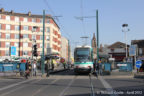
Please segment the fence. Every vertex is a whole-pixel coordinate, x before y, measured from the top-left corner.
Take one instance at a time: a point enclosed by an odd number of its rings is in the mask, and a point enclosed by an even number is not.
[[[133,70],[133,66],[132,62],[120,62],[118,63],[117,64],[118,68],[119,66],[119,71],[132,71]]]
[[[0,72],[19,72],[23,71],[24,72],[26,68],[25,69],[25,64],[27,63],[23,63],[11,62],[6,62],[8,63],[4,62],[0,62]]]

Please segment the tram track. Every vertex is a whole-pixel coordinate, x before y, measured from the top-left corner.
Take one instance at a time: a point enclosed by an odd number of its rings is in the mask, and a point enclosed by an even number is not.
[[[60,96],[65,96],[65,95],[67,91],[71,86],[78,76],[77,75],[73,77],[73,78],[68,85],[59,95]]]
[[[89,76],[90,84],[90,88],[91,92],[90,96],[95,96],[94,85],[93,87],[92,78],[91,79],[92,75],[90,72]]]

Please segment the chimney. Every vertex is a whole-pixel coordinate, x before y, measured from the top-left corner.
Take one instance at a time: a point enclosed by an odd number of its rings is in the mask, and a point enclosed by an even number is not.
[[[29,16],[31,16],[31,12],[29,10],[28,15]]]
[[[12,15],[14,12],[12,9],[11,11]]]
[[[3,12],[4,12],[4,8],[1,8],[0,11]]]

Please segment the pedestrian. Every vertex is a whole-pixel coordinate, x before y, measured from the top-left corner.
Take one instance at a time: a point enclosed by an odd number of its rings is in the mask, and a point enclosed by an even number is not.
[[[27,80],[29,75],[30,77],[31,70],[31,66],[30,61],[27,60],[26,65],[26,67],[25,76]]]
[[[47,60],[46,67],[45,65],[46,71],[47,74],[46,75],[48,78],[50,74],[49,73],[50,64],[50,60]]]
[[[99,63],[99,74],[102,75],[102,63]]]
[[[99,75],[99,63],[97,63],[96,66],[96,70]]]
[[[96,64],[96,60],[94,60],[93,67],[93,74],[98,78],[97,68]]]
[[[33,68],[33,76],[36,76],[37,66],[36,61],[34,59]]]

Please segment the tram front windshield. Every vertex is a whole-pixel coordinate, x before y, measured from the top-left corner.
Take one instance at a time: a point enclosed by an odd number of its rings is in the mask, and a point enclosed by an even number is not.
[[[84,48],[82,49],[76,49],[75,56],[75,61],[78,62],[86,62],[90,61],[90,52],[88,48]]]

